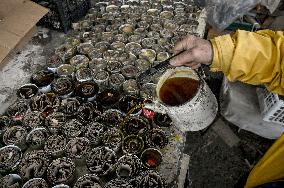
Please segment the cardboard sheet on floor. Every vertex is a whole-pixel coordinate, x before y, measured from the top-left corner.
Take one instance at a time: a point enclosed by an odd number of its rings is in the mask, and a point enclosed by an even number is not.
[[[35,33],[35,25],[49,10],[29,0],[0,0],[0,64],[2,64],[8,55],[19,50],[19,48],[23,46],[23,43],[26,43],[33,35],[30,33]]]

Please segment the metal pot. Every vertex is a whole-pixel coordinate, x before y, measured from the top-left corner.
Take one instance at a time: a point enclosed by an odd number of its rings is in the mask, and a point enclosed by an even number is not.
[[[158,98],[154,103],[146,104],[145,107],[161,113],[167,113],[171,118],[175,125],[182,131],[198,131],[203,129],[207,127],[212,123],[216,116],[218,109],[217,101],[214,95],[208,86],[205,82],[196,72],[191,69],[187,67],[178,67],[176,68],[167,70],[160,78],[156,88],[156,91]],[[168,105],[161,101],[160,90],[167,79],[171,78],[175,78],[178,77],[184,77],[193,79],[199,81],[199,87],[196,92],[195,96],[190,100],[180,105],[176,106],[172,106]]]

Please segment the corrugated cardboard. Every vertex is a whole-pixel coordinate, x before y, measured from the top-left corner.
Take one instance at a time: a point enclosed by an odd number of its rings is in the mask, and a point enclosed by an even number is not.
[[[49,11],[45,8],[29,0],[0,0],[0,63],[10,54],[16,51],[26,43],[33,35],[35,31],[35,25],[39,20],[41,18]]]
[[[11,50],[7,56],[0,62],[0,71],[1,71],[13,56],[23,48],[31,39],[36,33],[37,32],[37,28],[35,25],[20,41],[13,50]],[[1,45],[0,47],[0,54],[1,52]]]

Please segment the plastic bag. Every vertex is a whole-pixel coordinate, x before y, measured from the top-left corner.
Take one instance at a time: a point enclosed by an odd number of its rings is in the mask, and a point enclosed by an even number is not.
[[[256,6],[262,0],[195,0],[198,4],[203,5],[204,5],[207,12],[207,20],[209,24],[218,29],[223,30],[227,27],[239,17],[243,15]]]
[[[275,11],[279,4],[281,0],[261,0],[261,5],[266,6],[264,7],[268,7],[266,8],[271,12],[269,13],[273,13]]]
[[[220,111],[223,117],[227,120],[240,128],[254,133],[260,136],[270,139],[275,139],[279,137],[284,131],[284,126],[275,123],[263,121],[260,110],[255,86],[244,84],[240,82],[230,82],[225,78],[224,78],[221,89],[220,98]]]

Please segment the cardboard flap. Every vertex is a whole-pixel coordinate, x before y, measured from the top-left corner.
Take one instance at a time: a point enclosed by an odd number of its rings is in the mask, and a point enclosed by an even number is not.
[[[16,43],[17,44],[21,39],[21,37],[20,36],[16,36],[12,33],[4,30],[0,30],[0,46],[4,47],[10,50],[12,50]]]
[[[5,30],[15,34],[19,36],[22,36],[26,34],[48,11],[49,10],[29,0],[1,0],[0,3],[0,7],[4,7],[5,8],[6,6],[6,10],[0,9],[0,14],[2,18],[0,22],[0,30]],[[17,2],[19,3],[14,3]]]
[[[21,40],[49,10],[29,0],[0,0],[0,62],[5,58],[8,52],[14,49]]]
[[[5,0],[1,0],[0,3],[1,7],[0,5],[0,17],[2,17],[2,18],[8,14],[10,12],[16,7],[19,6],[19,0],[11,0],[13,1]]]

